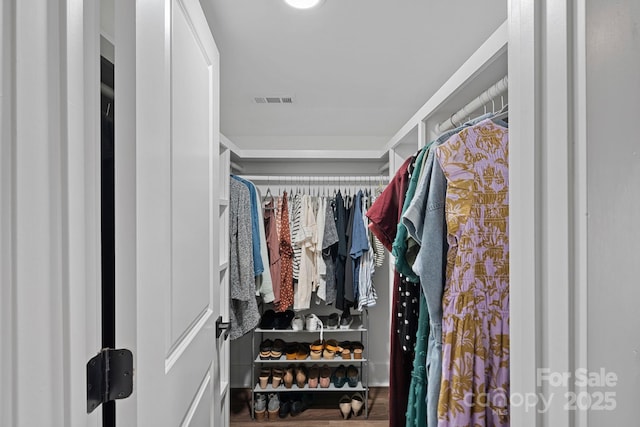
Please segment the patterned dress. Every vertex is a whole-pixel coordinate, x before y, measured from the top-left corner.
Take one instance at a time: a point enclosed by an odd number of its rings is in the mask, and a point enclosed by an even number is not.
[[[280,227],[280,248],[281,270],[280,297],[280,302],[276,307],[276,311],[283,312],[293,304],[294,297],[293,278],[293,250],[291,242],[291,236],[289,222],[288,200],[286,190],[282,198],[281,220]]]
[[[508,233],[508,129],[486,120],[460,132],[438,148],[436,154],[447,180],[446,213],[449,249],[447,260],[447,276],[443,298],[443,370],[438,411],[439,427],[496,426],[509,426],[509,256]]]

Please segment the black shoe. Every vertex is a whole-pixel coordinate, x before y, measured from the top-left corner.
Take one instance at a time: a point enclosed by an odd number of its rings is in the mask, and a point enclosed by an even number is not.
[[[288,397],[285,397],[280,403],[279,417],[282,418],[286,418],[289,414],[291,411],[292,402],[291,401]]]
[[[260,328],[263,329],[274,329],[274,325],[276,314],[274,310],[268,310],[263,313],[260,324]]]
[[[297,394],[293,394],[291,408],[291,415],[296,416],[303,412],[311,406],[312,402],[312,396],[304,392],[302,395]]]

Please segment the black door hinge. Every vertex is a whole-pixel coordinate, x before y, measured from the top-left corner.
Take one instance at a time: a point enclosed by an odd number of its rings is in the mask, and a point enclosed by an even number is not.
[[[126,349],[111,349],[107,348],[102,350],[87,363],[87,413],[91,413],[94,410],[101,404],[112,400],[125,398],[131,396],[133,389],[133,357],[132,352]]]

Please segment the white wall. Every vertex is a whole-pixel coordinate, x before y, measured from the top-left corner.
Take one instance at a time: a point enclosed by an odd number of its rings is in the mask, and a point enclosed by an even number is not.
[[[640,399],[640,244],[640,147],[636,128],[640,109],[640,3],[636,0],[597,1],[591,0],[587,2],[587,76],[588,194],[588,328],[589,332],[588,369],[597,373],[601,367],[618,375],[619,381],[615,387],[592,388],[591,392],[612,391],[616,393],[617,408],[613,411],[590,411],[588,425],[639,425],[638,403]]]

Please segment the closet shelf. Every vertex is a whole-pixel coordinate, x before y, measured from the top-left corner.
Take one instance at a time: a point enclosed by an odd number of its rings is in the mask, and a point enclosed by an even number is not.
[[[291,388],[287,388],[282,384],[276,388],[273,388],[271,384],[268,384],[266,388],[261,388],[257,383],[254,389],[254,393],[284,392],[308,391],[319,392],[334,392],[341,391],[347,393],[347,392],[366,391],[366,389],[360,381],[359,381],[356,387],[350,387],[346,385],[340,388],[335,387],[333,383],[327,388],[322,388],[318,386],[317,388],[311,388],[306,385],[301,388],[294,384]]]
[[[360,359],[344,359],[337,357],[334,359],[311,359],[309,356],[307,359],[299,360],[286,359],[286,356],[282,356],[281,358],[273,360],[264,360],[257,356],[254,362],[264,364],[315,364],[322,365],[326,363],[328,365],[335,364],[340,365],[338,364],[349,365],[349,364],[356,365],[360,363],[367,362],[369,361],[366,358]]]
[[[259,328],[255,329],[255,333],[285,333],[289,334],[294,333],[312,333],[319,334],[322,330],[300,330],[298,331],[290,329],[264,329]],[[345,329],[329,329],[325,328],[322,334],[333,333],[338,333],[361,332],[366,332],[367,329],[360,327],[355,328]]]

